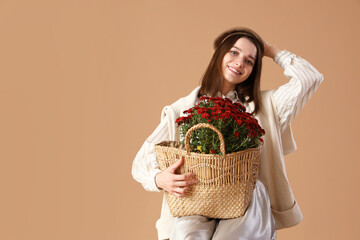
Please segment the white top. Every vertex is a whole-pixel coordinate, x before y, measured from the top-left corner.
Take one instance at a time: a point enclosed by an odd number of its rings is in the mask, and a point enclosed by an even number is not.
[[[289,82],[281,86],[273,92],[273,99],[278,113],[281,130],[286,129],[305,104],[313,94],[323,80],[323,76],[308,62],[292,53],[282,49],[274,58],[275,62],[284,69],[284,75],[290,79]],[[154,145],[162,141],[169,140],[168,125],[168,118],[165,116],[152,134],[147,138],[133,161],[132,170],[132,175],[134,179],[142,184],[147,191],[160,191],[155,184],[155,175],[161,171],[157,162]],[[225,95],[234,101],[238,96],[234,92],[230,92]],[[247,111],[253,111],[252,104],[246,104]],[[320,81],[315,80],[320,79]]]

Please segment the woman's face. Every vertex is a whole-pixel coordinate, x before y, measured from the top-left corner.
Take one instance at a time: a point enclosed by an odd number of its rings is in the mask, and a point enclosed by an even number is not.
[[[230,50],[230,51],[226,53],[223,59],[222,65],[222,69],[223,75],[225,81],[223,85],[222,93],[225,94],[230,91],[235,90],[236,85],[244,81],[248,78],[252,71],[256,60],[257,50],[256,46],[247,38],[243,37],[238,39]]]

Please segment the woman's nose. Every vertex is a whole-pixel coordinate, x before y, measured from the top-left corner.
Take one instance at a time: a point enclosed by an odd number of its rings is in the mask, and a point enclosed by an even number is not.
[[[238,59],[236,60],[235,61],[235,65],[241,67],[243,67],[243,60],[242,59]]]

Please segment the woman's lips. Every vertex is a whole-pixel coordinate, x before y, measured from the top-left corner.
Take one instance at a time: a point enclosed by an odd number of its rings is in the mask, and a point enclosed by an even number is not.
[[[228,69],[233,72],[233,73],[237,75],[241,75],[241,72],[236,70],[236,69],[229,66],[228,65]]]

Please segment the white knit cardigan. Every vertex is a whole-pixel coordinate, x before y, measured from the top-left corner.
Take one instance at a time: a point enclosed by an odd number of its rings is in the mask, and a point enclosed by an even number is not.
[[[263,105],[261,111],[256,116],[260,124],[265,130],[264,141],[264,145],[261,158],[259,178],[263,182],[267,189],[269,194],[272,210],[276,223],[277,228],[286,228],[298,224],[302,219],[302,214],[298,205],[295,200],[286,175],[284,159],[284,155],[292,152],[296,150],[296,145],[289,125],[281,134],[278,118],[275,107],[272,100],[272,91],[262,91],[261,96]],[[186,97],[180,99],[171,105],[164,107],[161,117],[163,119],[167,114],[169,125],[168,124],[170,140],[179,141],[179,133],[175,123],[176,118],[183,115],[183,111],[194,106],[197,98],[200,87],[197,87]],[[166,239],[170,235],[172,228],[173,218],[169,211],[166,199],[166,193],[164,193],[161,216],[156,225],[159,235],[159,239]]]

